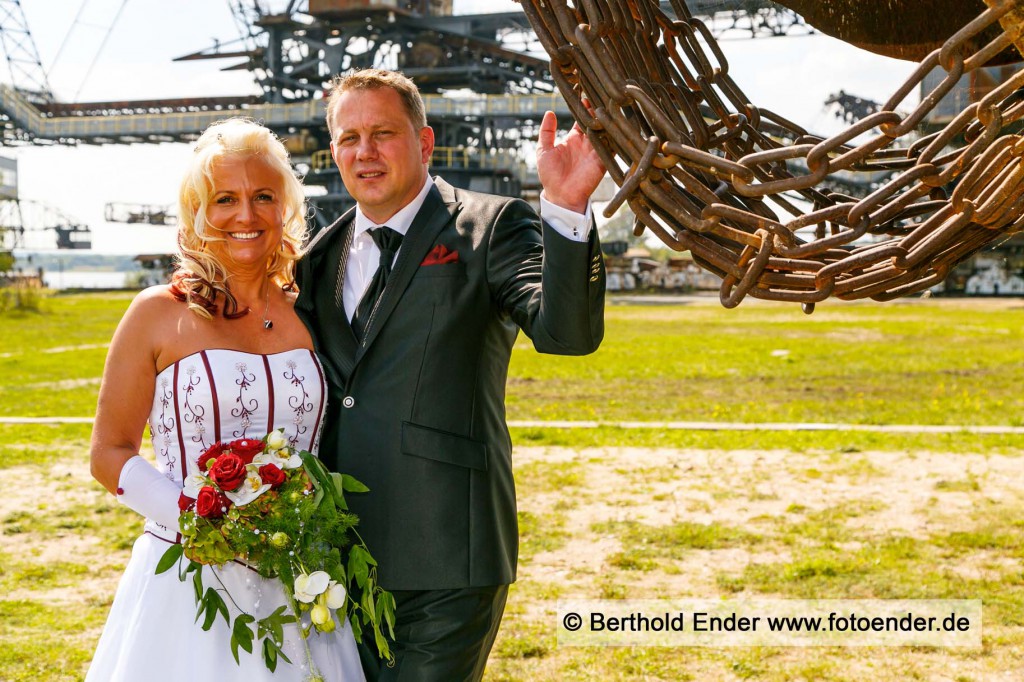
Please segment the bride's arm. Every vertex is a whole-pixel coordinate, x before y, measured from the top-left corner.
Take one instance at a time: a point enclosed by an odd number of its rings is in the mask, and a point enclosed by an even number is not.
[[[109,491],[116,493],[119,475],[124,464],[132,457],[138,454],[146,422],[151,409],[156,375],[153,325],[155,314],[163,302],[149,290],[139,294],[129,307],[114,333],[105,362],[91,442],[91,474]]]
[[[177,526],[177,502],[181,487],[164,477],[147,461],[138,455],[146,422],[152,405],[161,335],[168,332],[168,314],[181,305],[165,294],[166,286],[147,290],[136,297],[115,331],[106,359],[92,435],[90,455],[92,475],[107,489],[135,511],[162,524]]]

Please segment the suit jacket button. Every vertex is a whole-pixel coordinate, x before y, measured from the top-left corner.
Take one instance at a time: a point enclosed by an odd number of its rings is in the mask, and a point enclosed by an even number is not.
[[[345,396],[342,401],[342,405],[346,408],[352,408],[355,404],[355,399],[351,396]]]

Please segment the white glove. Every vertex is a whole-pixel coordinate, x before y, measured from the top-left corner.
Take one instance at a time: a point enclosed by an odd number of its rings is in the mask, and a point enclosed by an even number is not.
[[[182,489],[178,484],[165,477],[148,461],[139,455],[135,455],[125,463],[120,473],[117,494],[118,501],[145,517],[165,527],[171,532],[180,532],[178,502]]]

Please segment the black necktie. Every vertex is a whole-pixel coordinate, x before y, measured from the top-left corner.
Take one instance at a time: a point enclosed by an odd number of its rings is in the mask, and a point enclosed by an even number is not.
[[[351,325],[357,339],[361,340],[367,324],[378,299],[383,292],[392,269],[395,255],[401,245],[403,235],[388,227],[380,227],[369,231],[371,237],[380,251],[379,265],[367,289],[358,304],[352,319]]]

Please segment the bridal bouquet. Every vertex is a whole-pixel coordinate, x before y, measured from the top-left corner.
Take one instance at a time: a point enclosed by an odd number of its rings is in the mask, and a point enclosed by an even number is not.
[[[260,439],[244,439],[212,445],[198,460],[200,472],[187,478],[179,501],[182,542],[169,547],[156,568],[158,575],[177,565],[179,578],[185,582],[191,573],[198,610],[196,618],[207,631],[220,614],[232,630],[231,650],[237,664],[239,647],[252,654],[254,640],[260,640],[265,666],[274,671],[279,658],[291,662],[280,648],[285,624],[296,623],[303,637],[310,669],[315,671],[305,639],[314,632],[333,632],[337,619],[348,618],[358,642],[369,629],[383,658],[392,657],[382,629],[386,626],[393,637],[395,603],[392,595],[377,584],[376,563],[355,530],[358,518],[348,512],[343,492],[365,492],[367,488],[350,476],[329,472],[312,453],[292,449],[279,429]],[[203,586],[201,565],[222,565],[233,560],[242,562],[263,577],[280,580],[288,603],[261,620],[243,610],[224,589]],[[239,613],[232,622],[224,596],[237,606]]]

